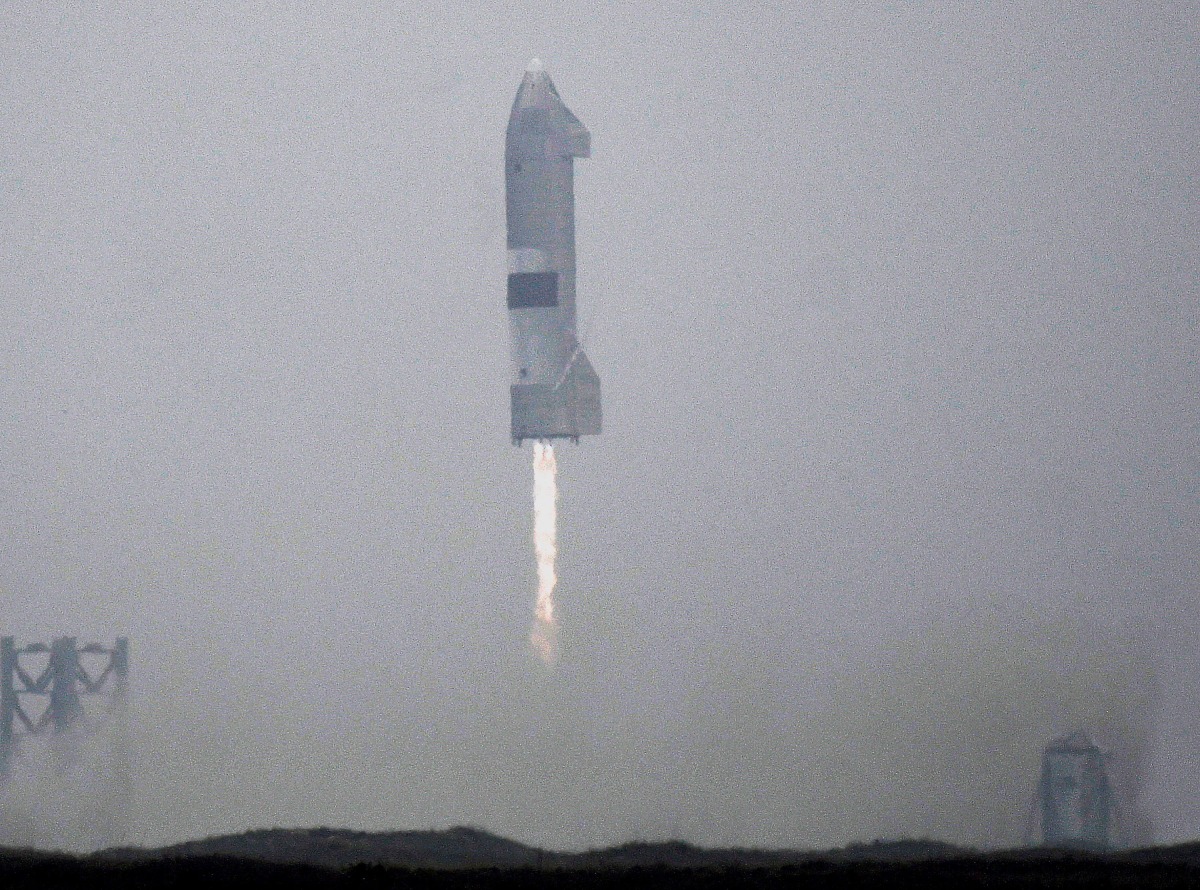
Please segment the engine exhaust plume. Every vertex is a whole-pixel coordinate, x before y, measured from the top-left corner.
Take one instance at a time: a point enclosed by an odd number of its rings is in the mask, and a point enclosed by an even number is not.
[[[557,553],[556,536],[557,468],[553,445],[547,441],[534,441],[534,543],[537,566],[538,586],[533,627],[530,634],[530,645],[545,664],[551,665],[556,661],[558,650],[558,632],[553,595],[557,580],[555,562]]]

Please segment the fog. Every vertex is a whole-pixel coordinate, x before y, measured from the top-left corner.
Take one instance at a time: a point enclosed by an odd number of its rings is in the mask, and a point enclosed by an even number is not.
[[[1021,843],[1043,744],[1083,727],[1109,751],[1129,840],[1194,838],[1200,830],[1199,763],[1197,275],[1200,14],[1188,3],[955,4],[468,3],[413,8],[381,2],[17,2],[0,8],[0,629],[23,640],[132,638],[133,842],[154,844],[257,826],[332,825],[381,830],[470,823],[531,843],[572,849],[636,838],[801,847],[912,835],[997,847]],[[526,645],[534,598],[531,450],[509,444],[502,130],[525,65],[539,55],[567,103],[593,133],[593,158],[576,164],[579,311],[585,347],[604,384],[605,434],[559,450],[559,663],[547,671]]]

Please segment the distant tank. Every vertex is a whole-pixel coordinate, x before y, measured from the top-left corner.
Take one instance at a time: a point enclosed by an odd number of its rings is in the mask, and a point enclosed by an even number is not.
[[[1042,840],[1046,847],[1106,850],[1110,843],[1110,825],[1113,806],[1112,793],[1101,751],[1084,732],[1079,731],[1050,743],[1044,751],[1038,793],[1041,810]]]

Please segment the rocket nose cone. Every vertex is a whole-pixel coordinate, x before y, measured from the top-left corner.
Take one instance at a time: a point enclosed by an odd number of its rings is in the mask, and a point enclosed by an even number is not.
[[[523,110],[537,108],[549,111],[560,106],[565,110],[556,88],[540,59],[534,58],[528,65],[517,91],[510,120],[519,115]]]

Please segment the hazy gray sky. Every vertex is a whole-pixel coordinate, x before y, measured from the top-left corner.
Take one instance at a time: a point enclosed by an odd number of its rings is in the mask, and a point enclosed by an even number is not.
[[[1019,842],[1043,742],[1084,724],[1113,750],[1120,778],[1165,841],[1200,833],[1195,764],[1199,761],[1197,262],[1200,14],[1192,3],[610,3],[487,3],[29,2],[0,6],[0,624],[19,638],[131,636],[138,735],[136,841],[154,843],[254,826],[330,824],[375,829],[472,823],[534,843],[570,848],[667,834],[703,843],[815,845],[908,834],[990,845]],[[580,321],[586,348],[604,383],[605,435],[560,453],[561,663],[549,674],[525,648],[534,592],[530,451],[509,445],[502,154],[505,119],[526,62],[536,54],[593,137],[593,157],[576,165]]]

